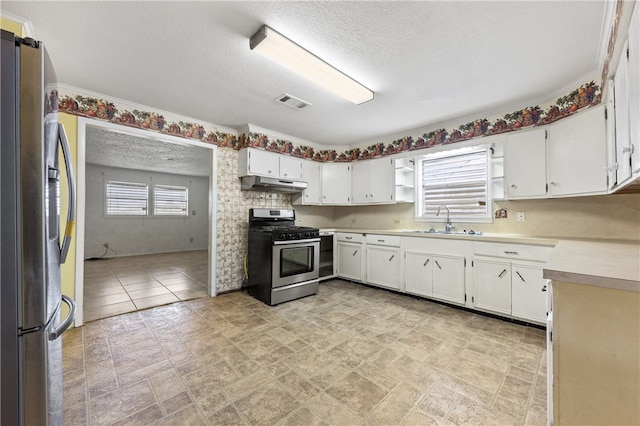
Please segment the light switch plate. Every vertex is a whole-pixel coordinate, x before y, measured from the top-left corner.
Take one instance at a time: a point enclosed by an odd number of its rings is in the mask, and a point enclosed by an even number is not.
[[[517,212],[517,222],[525,222],[525,212]]]

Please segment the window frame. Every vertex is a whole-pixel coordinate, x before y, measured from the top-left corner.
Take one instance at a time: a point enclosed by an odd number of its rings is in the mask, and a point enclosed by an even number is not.
[[[450,222],[467,223],[493,223],[492,205],[493,201],[491,190],[491,149],[489,145],[476,146],[445,150],[426,154],[415,157],[415,204],[414,217],[415,221],[424,222],[445,222],[447,215],[446,209],[441,209],[440,215],[436,217],[435,213],[428,215],[424,215],[423,171],[424,163],[428,161],[432,161],[464,155],[473,154],[480,152],[484,152],[486,172],[484,184],[484,200],[486,209],[483,215],[471,215],[465,216],[452,212],[450,216]],[[445,199],[441,204],[450,206]]]
[[[149,204],[149,197],[150,185],[143,182],[136,182],[113,180],[105,179],[104,190],[104,216],[107,218],[144,218],[149,217],[150,213]],[[144,201],[146,202],[145,213],[143,214],[137,214],[129,212],[122,214],[110,212],[109,201],[112,197],[109,196],[109,184],[116,184],[124,186],[136,187],[143,187],[146,191],[146,197]],[[138,198],[138,200],[142,200],[142,198]]]
[[[160,218],[189,218],[189,207],[190,203],[189,194],[189,186],[179,185],[154,184],[151,198],[152,210],[153,214],[150,216]],[[167,189],[179,189],[184,191],[186,195],[186,199],[184,203],[184,214],[158,213],[157,212],[158,199],[157,198],[158,191],[157,190],[158,188]]]
[[[122,218],[127,219],[186,219],[190,218],[190,198],[189,189],[190,185],[178,185],[151,183],[136,181],[114,180],[104,178],[103,205],[103,217],[107,219],[118,219]],[[143,214],[136,214],[129,212],[120,214],[110,212],[109,205],[109,184],[116,184],[124,186],[139,187],[146,187],[146,212]],[[186,202],[184,214],[168,214],[166,213],[156,214],[156,187],[165,188],[176,188],[183,189],[186,193]]]

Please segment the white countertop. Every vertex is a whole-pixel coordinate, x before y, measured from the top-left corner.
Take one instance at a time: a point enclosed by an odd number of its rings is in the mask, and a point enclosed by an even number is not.
[[[415,230],[389,230],[350,228],[346,229],[340,228],[324,229],[320,229],[320,232],[340,232],[353,233],[370,234],[393,235],[409,237],[446,239],[479,241],[538,245],[549,246],[555,246],[558,240],[551,238],[542,238],[508,234],[488,234],[484,233],[481,235],[457,234],[426,233],[422,232],[415,232]]]
[[[640,244],[634,242],[607,240],[559,240],[544,270],[544,277],[554,280],[583,284],[634,292],[640,292]]]

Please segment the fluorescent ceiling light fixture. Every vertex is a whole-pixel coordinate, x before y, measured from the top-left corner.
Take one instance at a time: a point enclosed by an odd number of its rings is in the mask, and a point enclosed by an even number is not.
[[[374,99],[374,93],[364,86],[282,35],[264,24],[250,39],[250,49],[257,52],[332,92],[356,104],[360,104]]]

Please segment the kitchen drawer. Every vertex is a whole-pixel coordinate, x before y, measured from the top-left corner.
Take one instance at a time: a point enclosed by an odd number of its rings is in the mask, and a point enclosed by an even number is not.
[[[373,234],[366,234],[366,241],[368,245],[378,245],[400,247],[400,237],[398,236],[381,235]]]
[[[364,240],[364,235],[362,234],[350,233],[337,233],[336,235],[337,241],[342,241],[356,243],[362,243]]]
[[[519,244],[497,243],[481,242],[476,242],[475,245],[474,252],[476,256],[485,256],[505,258],[513,260],[525,260],[541,262],[546,262],[551,254],[553,247],[549,246],[527,245]]]

